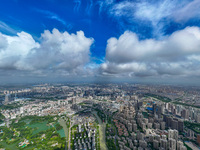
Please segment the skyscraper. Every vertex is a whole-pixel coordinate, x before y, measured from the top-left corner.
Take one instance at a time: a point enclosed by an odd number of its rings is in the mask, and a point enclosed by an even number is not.
[[[76,104],[76,98],[72,98],[72,104]]]
[[[11,99],[11,95],[10,94],[6,94],[5,97],[4,105],[5,103],[5,105],[9,103]]]

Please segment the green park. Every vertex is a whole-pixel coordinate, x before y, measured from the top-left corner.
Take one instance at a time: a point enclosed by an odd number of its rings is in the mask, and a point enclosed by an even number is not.
[[[12,123],[8,126],[4,126],[0,127],[0,148],[6,148],[6,150],[14,150],[12,149],[18,150],[16,149],[31,150],[31,149],[38,150],[43,149],[54,150],[58,149],[60,150],[65,149],[66,139],[68,135],[68,131],[66,130],[67,124],[65,116],[59,117],[61,116],[32,116],[30,117],[22,117],[21,119],[17,120],[17,119],[12,121]]]

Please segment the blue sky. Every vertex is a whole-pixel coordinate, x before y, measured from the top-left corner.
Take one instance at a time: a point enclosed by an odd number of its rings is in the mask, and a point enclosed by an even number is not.
[[[50,30],[50,31],[54,28],[58,29],[62,32],[66,31],[70,33],[74,33],[80,30],[84,31],[85,35],[88,37],[93,37],[95,40],[95,51],[92,55],[104,58],[105,54],[106,40],[112,36],[119,36],[122,31],[116,24],[115,20],[107,16],[106,12],[102,12],[100,15],[98,3],[94,1],[64,0],[58,1],[45,0],[43,1],[33,1],[21,0],[17,1],[13,0],[9,0],[5,2],[0,6],[1,12],[0,16],[2,22],[6,23],[10,27],[17,32],[11,32],[2,28],[0,29],[2,33],[9,34],[18,32],[23,31],[30,33],[35,39],[39,38],[41,33],[45,30]]]
[[[0,9],[0,78],[6,81],[12,79],[20,79],[20,81],[26,79],[32,79],[41,81],[47,79],[55,80],[59,79],[66,81],[73,79],[84,80],[91,78],[95,80],[101,79],[110,80],[114,78],[116,80],[141,81],[169,81],[170,79],[184,81],[188,80],[192,77],[194,82],[199,81],[200,72],[197,72],[200,66],[200,44],[200,28],[200,1],[198,0],[141,0],[59,0],[8,0],[1,2]]]

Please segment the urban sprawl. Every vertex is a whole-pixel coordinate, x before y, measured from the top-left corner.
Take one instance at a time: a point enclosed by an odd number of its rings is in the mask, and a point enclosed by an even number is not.
[[[0,149],[34,149],[32,150],[41,149],[86,150],[185,150],[189,149],[196,150],[200,149],[200,88],[196,87],[173,86],[167,85],[153,85],[131,84],[40,84],[42,85],[3,87],[0,88],[0,94],[1,104],[0,109],[1,113],[0,118]]]

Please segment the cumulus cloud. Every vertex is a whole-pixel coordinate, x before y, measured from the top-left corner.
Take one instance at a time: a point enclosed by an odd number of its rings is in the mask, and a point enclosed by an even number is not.
[[[23,32],[19,33],[15,36],[11,36],[0,34],[0,39],[4,39],[0,41],[0,70],[14,70],[27,71],[31,73],[34,73],[42,75],[50,73],[61,72],[62,74],[69,75],[78,73],[84,71],[84,67],[90,60],[90,48],[94,40],[91,38],[86,38],[83,31],[79,31],[75,34],[70,34],[67,32],[61,32],[54,28],[52,32],[45,30],[43,34],[41,34],[40,42],[36,42],[30,34]]]
[[[200,75],[196,70],[200,67],[200,59],[198,59],[200,55],[200,28],[196,27],[188,27],[186,28],[175,32],[171,35],[166,37],[162,40],[149,39],[143,40],[139,40],[138,36],[134,33],[130,31],[127,31],[118,38],[111,38],[107,41],[106,56],[105,62],[101,66],[101,70],[103,74],[114,74],[112,75],[127,74],[133,76],[141,76],[164,75],[179,75],[183,76],[196,75]]]
[[[40,45],[36,42],[35,41],[30,34],[23,32],[19,33],[18,32],[17,36],[10,36],[2,34],[0,34],[0,38],[3,39],[0,43],[0,68],[11,69],[16,69],[16,64],[19,60],[24,59],[33,48],[38,48],[39,46]]]

